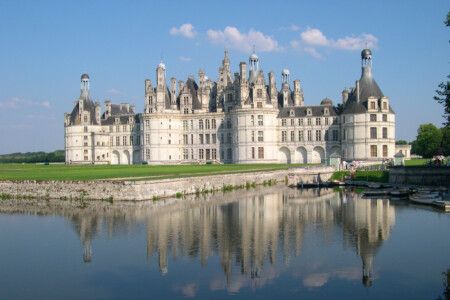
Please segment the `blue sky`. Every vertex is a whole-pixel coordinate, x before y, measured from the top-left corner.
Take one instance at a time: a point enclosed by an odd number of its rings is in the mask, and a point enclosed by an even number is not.
[[[167,76],[185,81],[189,75],[196,75],[201,67],[209,78],[216,80],[224,49],[228,47],[232,73],[238,70],[239,61],[247,61],[254,44],[264,73],[275,71],[278,88],[281,82],[281,69],[289,68],[292,80],[300,78],[306,105],[318,105],[323,98],[328,97],[335,103],[340,102],[343,88],[354,86],[361,73],[360,53],[366,42],[373,51],[373,74],[384,94],[389,97],[396,116],[396,139],[414,140],[419,124],[432,123],[442,128],[443,107],[433,100],[437,86],[449,74],[450,32],[443,23],[450,6],[450,2],[443,0],[431,1],[151,1],[0,1],[0,154],[15,152],[40,151],[51,151],[64,148],[63,114],[71,110],[80,93],[80,75],[85,72],[91,76],[91,98],[102,103],[107,99],[117,103],[128,102],[135,105],[138,112],[144,109],[144,80],[148,78],[155,82],[155,70],[162,57],[167,69]]]

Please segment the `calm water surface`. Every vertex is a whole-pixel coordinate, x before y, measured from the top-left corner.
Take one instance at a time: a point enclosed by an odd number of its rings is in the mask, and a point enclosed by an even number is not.
[[[442,295],[444,289],[442,272],[450,268],[450,214],[429,208],[412,205],[405,201],[394,201],[387,199],[362,199],[360,195],[350,190],[298,190],[275,186],[175,200],[140,203],[111,204],[107,202],[92,203],[86,208],[80,208],[79,202],[44,201],[37,204],[30,201],[0,201],[0,294],[2,299],[138,298],[157,299],[172,299],[193,297],[203,299],[274,299],[305,298],[314,299],[435,299]]]

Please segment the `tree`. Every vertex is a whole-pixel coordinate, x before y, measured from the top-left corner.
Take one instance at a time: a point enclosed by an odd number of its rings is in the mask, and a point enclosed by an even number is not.
[[[450,127],[448,126],[446,127],[440,128],[440,129],[442,136],[441,147],[444,155],[446,156],[450,156]]]
[[[421,124],[419,128],[416,140],[414,146],[415,153],[421,155],[426,158],[430,158],[434,155],[437,149],[441,144],[442,139],[442,135],[441,131],[432,124]]]
[[[444,106],[444,114],[443,116],[445,120],[444,124],[446,127],[450,127],[450,81],[447,80],[447,82],[443,82],[438,85],[439,89],[436,90],[437,96],[434,96],[434,99]],[[449,27],[450,25],[450,12],[448,12],[447,15],[446,19],[444,22],[447,27]],[[450,79],[450,74],[446,77]]]
[[[394,143],[397,145],[407,145],[408,144],[407,141],[403,140],[399,140]]]

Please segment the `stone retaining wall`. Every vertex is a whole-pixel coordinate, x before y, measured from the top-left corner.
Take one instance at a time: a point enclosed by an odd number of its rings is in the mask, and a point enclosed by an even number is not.
[[[446,167],[391,167],[389,171],[389,183],[402,184],[428,185],[441,186],[450,186],[450,168]]]
[[[270,181],[271,184],[275,182],[280,183],[289,178],[288,174],[296,174],[294,178],[304,182],[315,182],[319,179],[326,181],[333,174],[334,167],[312,166],[286,170],[206,176],[177,178],[145,181],[125,181],[103,180],[81,181],[48,181],[26,180],[20,181],[6,180],[0,181],[0,193],[7,197],[21,198],[65,199],[94,200],[145,200],[168,197],[174,197],[178,194],[191,194],[214,190],[220,190],[225,186],[246,186],[246,184],[262,184]]]

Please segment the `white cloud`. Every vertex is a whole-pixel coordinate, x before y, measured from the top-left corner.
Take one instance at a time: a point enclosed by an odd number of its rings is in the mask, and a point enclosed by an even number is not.
[[[121,94],[121,92],[119,90],[115,89],[111,89],[107,90],[107,93],[114,94]]]
[[[194,30],[194,26],[192,24],[188,23],[182,25],[178,28],[174,27],[170,29],[169,33],[172,35],[181,35],[188,38],[192,38],[195,37],[196,33]]]
[[[357,36],[354,35],[336,39],[330,39],[325,36],[319,29],[309,27],[300,34],[300,40],[295,40],[290,42],[292,47],[297,50],[303,51],[312,55],[317,58],[321,58],[322,57],[315,47],[321,47],[337,49],[342,50],[361,50],[364,48],[377,48],[378,40],[374,35],[370,34],[363,33]]]
[[[6,102],[0,102],[0,108],[11,108],[13,109],[21,107],[21,104],[23,104],[31,106],[40,106],[44,107],[48,109],[51,109],[51,105],[50,105],[49,101],[37,102],[25,99],[22,99],[17,97],[13,97],[10,101]]]
[[[254,45],[257,52],[264,52],[279,51],[283,48],[279,46],[277,41],[273,39],[269,36],[265,36],[262,32],[254,30],[255,29],[251,28],[248,33],[241,33],[236,27],[227,26],[223,31],[219,30],[213,30],[211,29],[207,31],[207,36],[208,40],[215,44],[220,44],[225,46],[225,47],[233,49],[244,52],[251,52]]]
[[[192,60],[192,58],[188,57],[181,56],[178,58],[182,61],[188,62]]]

